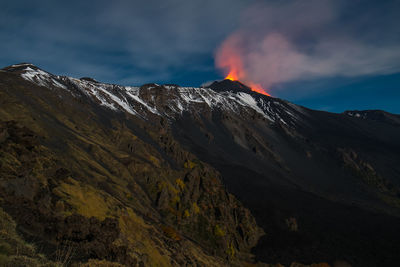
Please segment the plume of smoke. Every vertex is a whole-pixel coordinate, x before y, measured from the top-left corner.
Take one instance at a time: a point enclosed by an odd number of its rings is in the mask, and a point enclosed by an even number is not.
[[[375,25],[364,17],[381,16],[385,10],[372,11],[360,9],[361,14],[355,13],[351,18],[349,9],[354,7],[341,1],[325,0],[292,1],[267,3],[259,3],[251,7],[244,13],[240,28],[226,39],[216,51],[216,67],[226,69],[232,64],[240,63],[246,79],[259,83],[266,87],[281,83],[300,80],[307,80],[316,78],[341,76],[350,77],[365,75],[390,74],[400,71],[400,49],[399,40],[383,34],[383,28],[399,22],[397,18],[390,13],[386,13],[387,18]],[[395,8],[389,5],[386,9]]]

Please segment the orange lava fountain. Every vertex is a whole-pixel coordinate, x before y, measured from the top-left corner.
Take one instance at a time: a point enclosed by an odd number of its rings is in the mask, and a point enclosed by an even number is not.
[[[270,96],[264,88],[258,83],[251,81],[251,80],[244,67],[243,61],[240,55],[239,50],[240,50],[237,45],[237,36],[233,36],[228,42],[223,43],[218,52],[216,56],[216,66],[223,70],[229,70],[228,74],[225,79],[235,81],[239,81],[246,85],[250,87],[252,91],[269,96]]]

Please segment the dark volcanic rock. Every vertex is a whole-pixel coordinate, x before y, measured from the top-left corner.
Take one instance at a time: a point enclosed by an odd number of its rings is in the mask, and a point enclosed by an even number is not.
[[[97,83],[99,82],[94,79],[89,77],[83,77],[79,79],[82,80],[92,82]]]
[[[238,81],[233,81],[226,79],[225,80],[219,81],[214,81],[211,85],[207,86],[209,88],[219,92],[224,91],[240,92],[244,92],[248,93],[251,92],[251,89],[247,86]]]

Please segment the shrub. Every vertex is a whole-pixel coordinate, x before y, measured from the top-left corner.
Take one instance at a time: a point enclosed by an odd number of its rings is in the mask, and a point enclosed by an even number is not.
[[[216,226],[215,224],[214,233],[215,235],[221,237],[226,235],[225,231],[223,230],[221,226],[217,224]]]

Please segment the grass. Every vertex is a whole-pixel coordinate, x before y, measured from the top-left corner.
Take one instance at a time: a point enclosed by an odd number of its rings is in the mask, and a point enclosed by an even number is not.
[[[71,178],[69,178],[66,182],[62,182],[58,188],[54,189],[54,193],[63,199],[74,208],[74,211],[86,217],[95,217],[103,221],[106,217],[112,216],[111,212],[118,206],[114,199],[98,189],[96,189],[89,185],[85,185]]]
[[[2,209],[0,207],[0,266],[8,267],[23,266],[43,267],[48,266],[58,266],[58,264],[50,261],[46,259],[46,257],[38,253],[35,246],[23,240],[23,239],[16,231],[16,224],[12,218]]]
[[[157,232],[157,229],[154,229],[152,225],[147,224],[141,217],[136,214],[133,210],[128,208],[124,212],[119,218],[119,223],[121,231],[122,239],[126,239],[131,244],[130,249],[134,249],[136,253],[144,254],[148,255],[149,266],[171,266],[170,261],[168,255],[162,254],[161,255],[160,250],[164,251],[162,247],[162,243],[160,241],[156,242],[156,236],[151,233]]]

